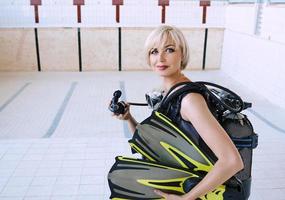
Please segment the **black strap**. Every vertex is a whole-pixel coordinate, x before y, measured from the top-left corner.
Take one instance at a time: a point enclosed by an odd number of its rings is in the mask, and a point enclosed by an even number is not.
[[[203,85],[193,82],[182,82],[180,83],[179,83],[170,88],[170,89],[163,99],[160,105],[161,108],[166,108],[172,100],[176,98],[182,94],[186,92],[190,93],[191,92],[198,93],[202,93],[204,88]],[[177,87],[182,86],[183,84],[183,87],[173,92]]]
[[[232,137],[231,138],[237,148],[246,148],[253,149],[257,147],[258,145],[258,135],[254,133],[252,135],[240,138]]]
[[[181,95],[185,94],[186,92],[189,93],[198,93],[203,95],[207,94],[211,95],[214,99],[220,103],[222,103],[220,99],[219,99],[214,95],[211,92],[207,87],[206,85],[216,87],[225,91],[233,95],[234,95],[234,97],[242,102],[243,102],[239,96],[230,90],[219,85],[213,83],[205,82],[182,82],[177,84],[170,88],[170,89],[163,99],[160,105],[159,109],[167,110],[172,101]],[[252,135],[240,138],[232,137],[231,138],[232,140],[235,144],[237,148],[248,148],[253,149],[257,147],[258,143],[258,137],[257,133]],[[184,87],[177,89],[177,87],[182,86]],[[173,90],[178,89],[175,91]]]
[[[242,101],[241,97],[231,90],[220,85],[213,83],[201,81],[195,82],[202,85],[203,85],[208,93],[212,98],[213,99],[220,104],[230,111],[234,113],[238,113],[247,108],[249,108],[244,105],[243,99]],[[226,93],[230,94],[232,100],[234,99],[237,103],[238,101],[238,107],[233,107],[221,99],[219,98],[215,95],[216,91],[215,89],[208,89],[207,86],[214,87],[226,92]],[[250,106],[251,108],[251,105]]]

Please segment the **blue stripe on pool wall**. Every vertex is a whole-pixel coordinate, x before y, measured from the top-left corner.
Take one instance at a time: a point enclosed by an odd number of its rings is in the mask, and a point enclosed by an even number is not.
[[[258,113],[252,109],[248,109],[249,113],[250,112],[265,123],[266,124],[272,128],[282,133],[285,133],[285,130],[277,126],[268,120],[260,114]]]
[[[0,107],[0,112],[1,112],[14,100],[28,87],[31,83],[27,83],[24,85],[13,95]]]
[[[77,82],[72,82],[72,83],[62,103],[54,119],[53,120],[51,125],[46,133],[43,137],[44,138],[48,138],[52,136],[58,126],[61,119],[65,111],[66,107],[67,106],[70,99],[77,85]]]
[[[128,127],[128,125],[126,121],[123,121],[123,129],[125,138],[131,138],[132,136]],[[125,87],[125,83],[124,81],[120,81],[119,83],[121,92],[122,92],[121,100],[124,101],[126,101],[126,94]]]

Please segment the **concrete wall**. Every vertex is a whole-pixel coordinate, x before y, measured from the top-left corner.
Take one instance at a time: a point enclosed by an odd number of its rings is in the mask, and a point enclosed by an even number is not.
[[[144,43],[146,38],[150,32],[151,32],[152,28],[123,28],[122,31],[122,68],[125,70],[138,70],[136,69],[143,70],[148,70],[149,68],[146,62],[144,51]]]
[[[125,70],[147,70],[149,69],[146,63],[144,52],[144,43],[147,36],[153,28],[122,28],[122,68]],[[204,44],[205,36],[205,29],[199,28],[181,28],[188,42],[190,49],[190,61],[186,69],[195,70],[201,70],[203,63]],[[208,38],[207,40],[208,44],[206,49],[207,53],[206,57],[205,66],[206,69],[216,69],[220,68],[222,48],[224,29],[213,28],[208,30]]]
[[[43,28],[38,30],[39,38],[39,49],[40,55],[41,67],[43,71],[74,71],[78,70],[79,63],[78,54],[77,33],[77,29],[73,28],[61,29],[63,28]]]
[[[220,69],[221,66],[222,52],[224,37],[224,29],[212,28],[214,29],[209,29],[208,34],[207,45],[207,49],[206,54],[207,52],[206,58],[205,69]]]
[[[82,71],[107,70],[118,70],[118,28],[82,28],[81,31],[82,64]]]
[[[276,10],[276,16],[272,10],[273,6],[269,5],[265,5],[263,18],[260,35],[254,35],[254,23],[255,7],[251,5],[247,6],[230,6],[227,11],[226,28],[224,42],[222,61],[222,70],[228,74],[234,79],[245,85],[250,89],[260,94],[268,99],[268,100],[285,108],[285,81],[284,77],[285,71],[285,64],[283,60],[285,53],[285,42],[283,42],[285,33],[283,22],[285,17],[285,7],[279,7]],[[271,37],[264,37],[270,33]],[[277,20],[277,16],[282,17]],[[275,32],[276,28],[280,31]],[[236,20],[241,17],[240,21]],[[282,35],[284,37],[277,37]]]
[[[81,27],[82,67],[82,71],[101,70],[118,70],[119,66],[119,52],[118,27],[122,27],[121,64],[122,70],[143,70],[148,69],[144,58],[143,49],[145,39],[152,28],[161,25],[161,19],[162,7],[158,5],[158,0],[139,1],[137,0],[124,0],[124,5],[120,7],[120,22],[116,23],[115,16],[116,10],[111,0],[85,0],[85,4],[81,8],[81,23],[77,23],[77,10],[72,0],[44,0],[39,7],[39,23],[35,23],[34,14],[34,7],[30,5],[30,1],[24,1],[6,0],[0,2],[0,33],[2,42],[0,47],[3,52],[0,56],[0,70],[10,70],[33,71],[37,70],[37,65],[34,28],[38,28],[40,63],[42,71],[79,71],[79,56],[78,47],[77,28]],[[182,28],[189,42],[191,58],[188,69],[202,69],[205,34],[205,27],[209,28],[209,32],[206,62],[206,68],[211,69],[220,68],[222,43],[223,37],[223,29],[225,21],[225,2],[221,1],[211,1],[211,7],[207,7],[207,23],[202,25],[202,12],[203,8],[199,5],[199,1],[180,0],[178,1],[170,1],[170,5],[166,7],[166,23]],[[29,45],[27,54],[32,55],[33,61],[33,66],[25,60],[20,60],[8,67],[9,63],[14,62],[17,55],[13,55],[21,44],[17,43],[17,32],[22,32],[22,26],[29,30],[29,40],[25,41],[25,45]],[[16,38],[13,42],[10,42],[11,35],[5,29],[16,32],[11,34]]]
[[[39,53],[40,57],[40,65],[42,71],[79,71],[78,31],[78,28],[38,28]],[[81,28],[81,45],[82,71],[105,70],[119,70],[119,49],[118,28]],[[0,70],[5,71],[17,70],[22,71],[36,71],[38,68],[36,56],[35,37],[34,29],[0,29],[1,43],[0,49],[3,53],[0,56]],[[149,70],[144,56],[144,43],[147,36],[153,28],[121,28],[121,66],[122,70]],[[186,69],[202,70],[203,62],[204,45],[205,37],[205,29],[201,28],[181,28],[188,41],[190,49],[190,62]],[[210,28],[208,32],[205,67],[207,69],[217,69],[220,67],[222,52],[222,48],[224,29],[216,28]],[[21,55],[21,59],[15,59],[20,57]]]
[[[34,29],[0,29],[0,71],[33,71],[37,69],[36,48],[35,44]]]

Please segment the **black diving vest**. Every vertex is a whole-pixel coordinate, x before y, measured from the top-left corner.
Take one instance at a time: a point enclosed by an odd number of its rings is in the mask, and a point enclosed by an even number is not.
[[[250,196],[252,161],[252,149],[256,148],[258,144],[258,135],[254,132],[253,127],[246,115],[241,113],[241,111],[251,106],[251,103],[243,102],[239,96],[230,90],[221,86],[212,83],[204,82],[183,82],[173,86],[165,96],[159,106],[157,111],[162,113],[171,119],[175,124],[179,128],[195,142],[197,146],[203,150],[211,160],[215,162],[217,158],[195,129],[191,122],[185,121],[182,117],[180,113],[182,99],[189,93],[198,93],[203,96],[211,112],[233,141],[241,156],[244,164],[244,169],[237,173],[235,176],[240,182],[246,200]],[[219,97],[215,90],[210,90],[207,86],[212,86],[222,90],[221,93],[226,92]],[[237,108],[230,109],[230,104],[237,104]]]
[[[196,88],[194,84],[192,90],[182,92],[182,93],[167,103],[167,105],[163,103],[159,106],[158,111],[162,113],[171,119],[174,124],[193,140],[193,142],[209,156],[211,160],[215,162],[217,159],[215,155],[201,137],[197,131],[192,124],[192,123],[183,119],[180,113],[182,99],[188,94],[192,92],[198,93],[202,95],[203,97],[203,94],[200,89],[201,88]]]

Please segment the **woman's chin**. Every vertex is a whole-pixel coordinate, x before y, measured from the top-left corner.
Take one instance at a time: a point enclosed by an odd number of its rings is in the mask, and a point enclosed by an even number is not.
[[[170,74],[168,72],[164,71],[158,71],[160,72],[156,72],[162,77],[168,77]]]

